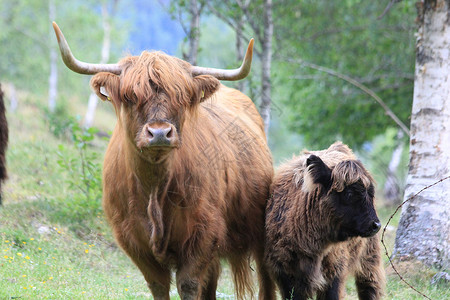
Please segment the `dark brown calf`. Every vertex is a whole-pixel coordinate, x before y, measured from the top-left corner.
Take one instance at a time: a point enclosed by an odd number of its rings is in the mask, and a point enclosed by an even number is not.
[[[4,102],[3,97],[3,93],[1,89],[1,84],[0,87],[0,206],[2,203],[2,183],[7,179],[6,160],[5,153],[7,148],[8,140],[8,127]]]
[[[307,299],[316,295],[318,299],[344,299],[344,284],[348,274],[354,274],[360,300],[371,300],[380,299],[384,285],[384,274],[377,232],[381,226],[374,208],[374,192],[373,179],[346,145],[338,142],[325,151],[306,152],[281,166],[276,174],[271,188],[272,194],[266,209],[266,237],[265,260],[273,277],[278,285],[283,299]]]

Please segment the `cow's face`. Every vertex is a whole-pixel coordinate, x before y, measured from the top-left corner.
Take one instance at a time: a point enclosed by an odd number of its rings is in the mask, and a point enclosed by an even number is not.
[[[350,160],[338,163],[332,170],[317,156],[311,155],[307,160],[308,169],[314,183],[323,185],[322,199],[318,201],[324,201],[324,206],[329,215],[335,236],[336,241],[343,241],[351,237],[370,237],[376,234],[379,230],[381,226],[374,207],[374,190],[373,181],[370,176],[359,161]]]
[[[173,149],[180,147],[182,142],[182,130],[186,119],[194,115],[198,104],[212,95],[219,88],[219,81],[214,77],[207,75],[202,75],[194,77],[189,73],[189,64],[183,61],[161,53],[150,53],[146,52],[139,57],[132,57],[125,61],[123,69],[120,76],[109,73],[98,73],[91,79],[91,85],[100,97],[113,102],[122,128],[126,133],[127,138],[138,154],[152,163],[159,163],[163,161],[169,156]],[[109,96],[102,94],[101,86]],[[194,127],[186,130],[196,130]]]

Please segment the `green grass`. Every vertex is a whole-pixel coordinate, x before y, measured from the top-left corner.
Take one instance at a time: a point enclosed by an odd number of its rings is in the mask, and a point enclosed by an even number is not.
[[[8,115],[10,130],[10,143],[7,157],[9,174],[9,179],[4,187],[4,204],[0,209],[0,299],[149,299],[150,294],[142,275],[115,243],[100,207],[100,201],[87,209],[83,204],[81,192],[75,187],[67,184],[80,174],[63,169],[58,163],[59,144],[64,146],[64,153],[69,158],[76,158],[78,154],[77,150],[67,137],[57,138],[50,132],[42,106],[46,103],[43,99],[20,93],[20,106],[16,113]],[[402,275],[415,287],[433,299],[450,299],[450,291],[448,286],[429,286],[430,279],[437,272],[420,265],[400,268]],[[385,256],[385,262],[387,273],[387,289],[385,299],[423,299],[399,280],[390,267]],[[110,107],[100,104],[96,126],[105,132],[111,131],[116,118]],[[233,286],[229,269],[224,263],[218,291],[224,295],[233,295]],[[96,163],[101,163],[107,142],[101,139],[95,139],[88,150],[99,154]],[[399,214],[392,219],[392,226],[386,232],[386,242],[390,253],[392,251]],[[77,103],[73,98],[67,110],[82,113],[86,105]],[[357,299],[354,285],[350,279],[347,285],[348,299]],[[379,212],[384,224],[393,210],[380,207]],[[173,285],[171,294],[172,299],[179,299]]]

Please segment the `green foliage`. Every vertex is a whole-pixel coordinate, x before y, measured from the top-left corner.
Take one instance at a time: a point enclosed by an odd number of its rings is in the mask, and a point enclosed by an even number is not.
[[[49,130],[56,138],[69,140],[72,136],[72,127],[76,120],[74,117],[69,114],[67,107],[67,103],[59,101],[56,107],[54,112],[52,112],[46,107],[43,108],[44,114],[45,119]]]
[[[385,183],[386,174],[394,149],[403,142],[404,146],[399,166],[396,174],[401,192],[404,189],[404,180],[407,174],[408,158],[409,150],[407,146],[407,138],[405,137],[399,139],[397,135],[399,129],[395,128],[388,128],[383,134],[376,137],[373,140],[370,151],[364,157],[367,162],[367,166],[374,175],[378,188],[380,191],[379,195],[382,195],[382,190]]]
[[[286,1],[283,5],[274,5],[275,14],[284,17],[276,19],[275,29],[276,45],[275,58],[278,63],[273,63],[274,101],[285,107],[288,122],[290,129],[304,136],[309,148],[324,148],[337,139],[341,139],[352,147],[358,148],[395,124],[371,97],[341,79],[301,65],[302,60],[333,69],[358,81],[376,92],[405,124],[409,125],[413,90],[415,11],[411,4],[403,2],[396,4],[382,20],[376,19],[384,10],[386,3],[374,1],[346,1],[343,6],[342,2],[319,1]]]
[[[19,90],[26,90],[41,95],[47,95],[48,79],[50,71],[50,48],[57,49],[57,41],[50,21],[56,21],[63,31],[76,57],[89,62],[99,62],[101,55],[101,43],[103,35],[100,12],[100,3],[96,1],[69,1],[53,0],[55,7],[56,20],[49,20],[49,1],[22,0],[0,0],[0,51],[1,62],[0,67],[0,81],[6,81],[14,83]],[[58,83],[61,93],[65,90],[70,90],[70,95],[79,94],[87,98],[89,94],[88,84],[89,78],[75,75],[64,66],[62,61],[58,56],[58,66],[59,70]],[[111,40],[113,41],[111,58],[115,60],[122,50],[122,44],[125,38],[123,32],[127,31],[126,26],[120,26],[121,20],[113,19],[112,24]]]
[[[81,222],[88,216],[96,216],[101,210],[101,198],[102,194],[101,175],[101,164],[97,162],[99,157],[98,153],[89,148],[90,143],[93,141],[98,130],[95,128],[84,129],[79,126],[78,122],[74,121],[70,123],[70,128],[72,135],[73,146],[76,150],[76,155],[73,155],[62,143],[58,147],[58,158],[57,162],[63,172],[70,174],[67,180],[68,188],[75,191],[72,195],[70,200],[65,203],[62,212],[65,217]]]

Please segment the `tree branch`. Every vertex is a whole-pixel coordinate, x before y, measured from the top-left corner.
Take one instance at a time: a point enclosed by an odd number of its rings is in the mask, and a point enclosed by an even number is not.
[[[338,72],[334,70],[301,60],[294,60],[290,59],[289,61],[320,71],[339,78],[357,87],[370,96],[384,109],[386,114],[410,137],[410,132],[408,128],[392,111],[384,102],[374,91],[362,84],[350,77],[344,74]]]
[[[377,17],[377,20],[380,20],[381,19],[387,14],[394,4],[401,2],[403,0],[390,0],[390,1],[381,15]]]
[[[259,27],[254,21],[251,14],[248,9],[250,2],[249,0],[245,0],[244,2],[241,0],[236,0],[236,2],[243,12],[246,17],[247,20],[252,28],[254,32],[256,37],[261,41],[263,40],[263,36],[261,35],[261,31]]]
[[[235,20],[227,17],[224,15],[219,11],[209,2],[206,3],[206,4],[209,10],[217,17],[223,21],[234,30],[238,37],[240,39],[245,42],[249,42],[246,40],[241,29],[240,31],[238,27],[239,25],[232,22],[232,20],[237,22],[240,20]],[[260,51],[256,48],[253,49],[253,50],[257,56],[261,57],[261,51]],[[228,1],[224,1],[224,2],[227,6],[229,3]],[[262,40],[258,38],[260,42]]]

